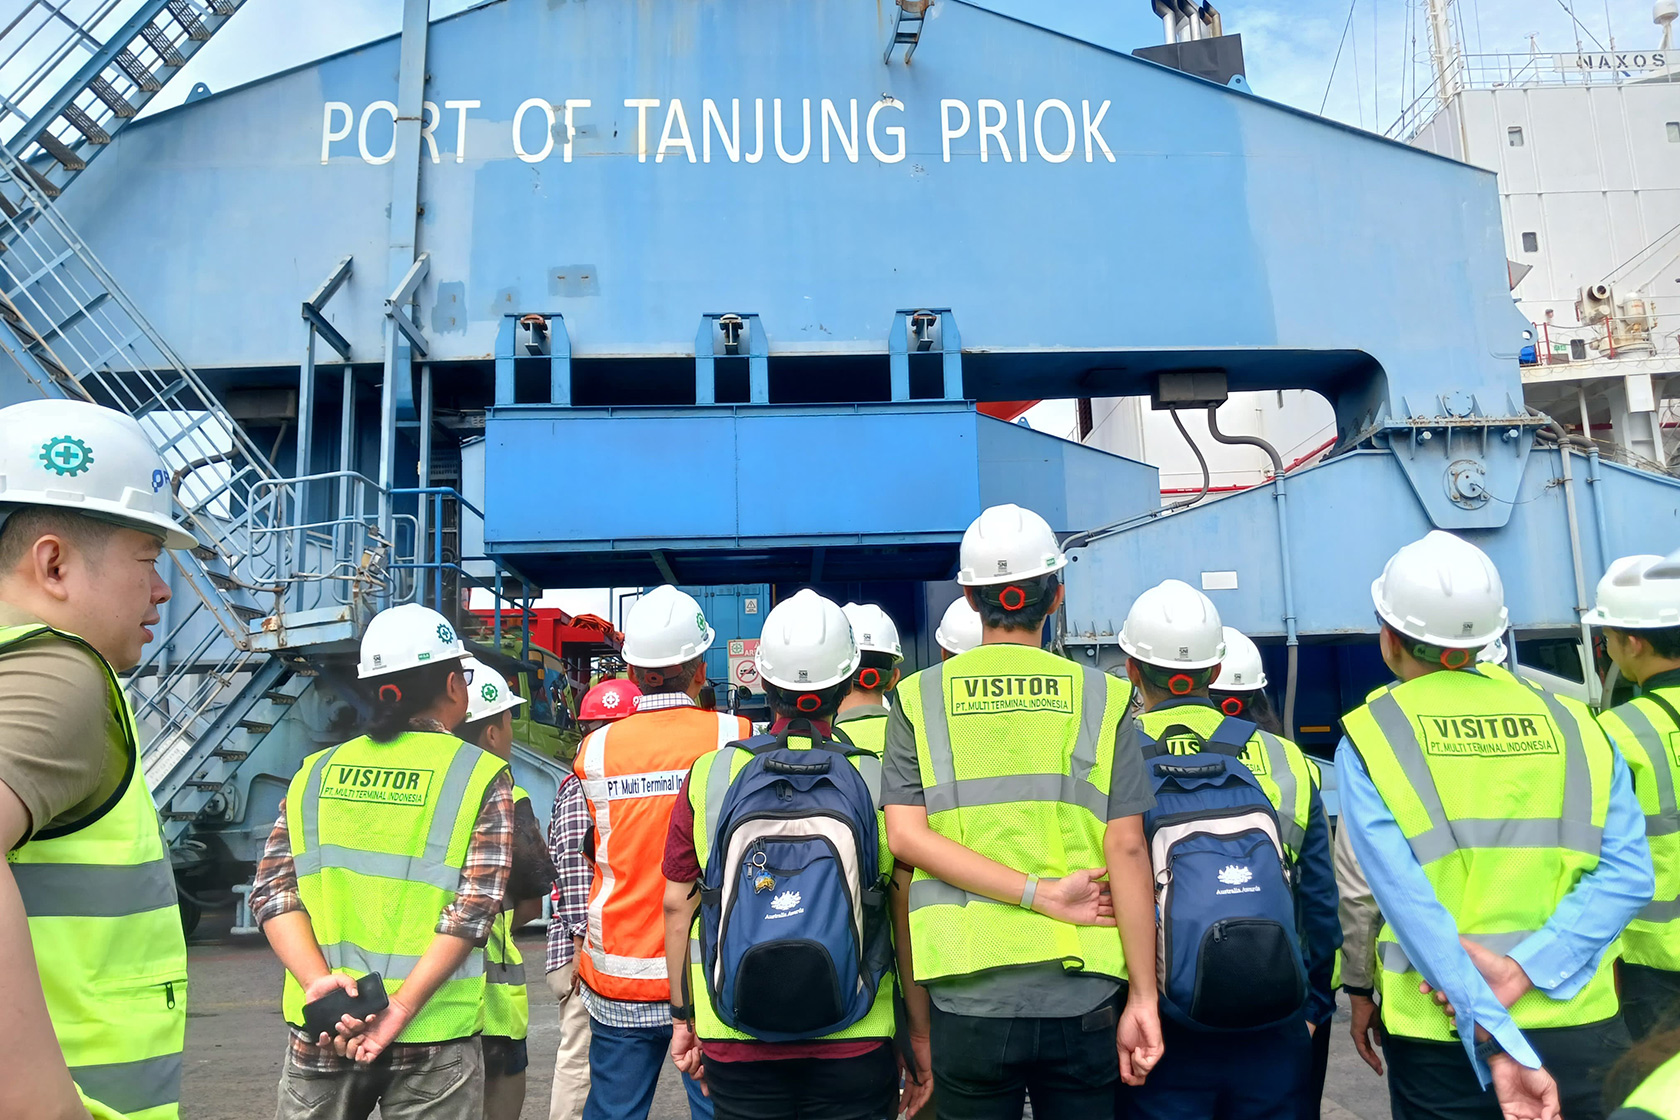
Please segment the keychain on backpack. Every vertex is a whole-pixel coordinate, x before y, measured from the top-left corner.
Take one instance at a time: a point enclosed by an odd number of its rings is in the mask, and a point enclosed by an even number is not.
[[[753,880],[755,893],[761,893],[774,888],[776,880],[765,870],[765,856],[763,851],[755,852],[752,858],[752,865],[756,870]]]

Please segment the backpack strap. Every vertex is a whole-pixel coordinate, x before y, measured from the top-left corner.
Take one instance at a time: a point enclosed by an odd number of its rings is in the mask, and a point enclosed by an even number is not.
[[[1173,724],[1164,729],[1159,737],[1150,736],[1139,721],[1137,733],[1147,759],[1170,754],[1161,744],[1165,741],[1176,738],[1191,738],[1201,743],[1205,751],[1240,759],[1257,728],[1257,724],[1239,717],[1225,716],[1211,734],[1205,737],[1186,724]]]
[[[1680,728],[1680,714],[1671,703],[1654,690],[1650,692],[1641,693],[1640,698],[1650,700],[1659,707],[1672,722],[1676,728]]]

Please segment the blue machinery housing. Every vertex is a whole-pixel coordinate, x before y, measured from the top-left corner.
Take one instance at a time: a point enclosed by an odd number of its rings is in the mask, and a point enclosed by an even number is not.
[[[221,391],[300,388],[296,433],[277,443],[277,466],[294,474],[359,469],[389,491],[449,479],[483,409],[483,462],[465,496],[484,511],[484,549],[545,586],[807,582],[912,602],[921,655],[949,588],[902,588],[950,579],[961,530],[983,505],[1010,500],[1038,509],[1066,534],[1116,527],[1076,550],[1064,640],[1106,659],[1134,594],[1169,575],[1206,587],[1230,622],[1263,639],[1334,641],[1374,632],[1367,587],[1389,552],[1435,525],[1467,533],[1501,564],[1516,624],[1526,634],[1570,634],[1607,559],[1680,543],[1680,483],[1535,441],[1545,422],[1524,412],[1517,360],[1525,324],[1511,306],[1493,176],[1049,29],[972,0],[935,3],[907,60],[888,0],[656,0],[632,5],[496,0],[427,26],[423,0],[408,0],[403,34],[163,112],[124,129],[59,205],[185,360]],[[1334,405],[1338,442],[1331,459],[1276,483],[1163,515],[1154,468],[976,414],[973,401],[1148,394],[1163,374],[1220,375],[1230,390],[1312,388]]]

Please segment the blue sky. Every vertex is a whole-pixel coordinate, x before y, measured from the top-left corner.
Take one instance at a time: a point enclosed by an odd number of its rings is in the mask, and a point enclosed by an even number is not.
[[[1227,30],[1242,33],[1251,87],[1264,96],[1326,115],[1381,132],[1412,94],[1407,59],[1415,56],[1419,88],[1428,84],[1428,41],[1423,19],[1424,0],[1354,0],[1351,25],[1348,0],[1226,0],[1220,6]],[[398,30],[402,0],[253,0],[190,65],[185,82],[177,82],[160,99],[160,108],[180,101],[195,80],[223,89]],[[1454,0],[1455,17],[1470,53],[1527,53],[1531,34],[1544,52],[1573,52],[1578,38],[1589,51],[1612,41],[1622,49],[1653,47],[1659,42],[1650,0]],[[978,0],[986,6],[1060,25],[1061,29],[1127,50],[1161,41],[1161,26],[1147,0]],[[470,7],[473,0],[433,0],[434,17]],[[1346,25],[1348,34],[1331,83],[1332,65]],[[1416,28],[1415,52],[1408,27]],[[1574,27],[1568,7],[1583,27]],[[0,0],[1,10],[16,0]]]

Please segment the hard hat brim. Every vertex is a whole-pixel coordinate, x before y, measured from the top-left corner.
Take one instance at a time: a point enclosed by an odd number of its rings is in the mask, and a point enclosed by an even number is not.
[[[163,515],[145,513],[124,509],[114,503],[104,502],[94,504],[84,501],[57,499],[43,494],[9,491],[0,496],[0,502],[9,506],[26,507],[48,507],[62,509],[96,520],[143,532],[162,539],[166,550],[187,551],[199,547],[200,542],[190,531],[173,519]]]
[[[1142,663],[1158,668],[1170,670],[1200,670],[1220,665],[1224,661],[1227,651],[1222,642],[1218,656],[1209,659],[1177,660],[1166,662],[1155,659],[1152,654],[1145,653],[1137,646],[1127,641],[1123,633],[1116,639],[1120,647],[1128,656]]]
[[[1066,565],[1065,555],[1058,562],[1026,571],[999,575],[979,576],[967,570],[958,570],[957,583],[961,586],[990,586],[1006,584],[1037,578],[1062,570]]]
[[[468,722],[476,722],[494,717],[508,711],[518,708],[527,702],[525,698],[516,694],[512,694],[475,715],[469,710]]]
[[[695,651],[692,655],[683,657],[676,661],[651,659],[635,656],[626,651],[620,654],[625,663],[639,668],[654,669],[683,664],[698,658],[711,649],[715,642],[716,630],[709,624],[704,638],[698,643]]]

